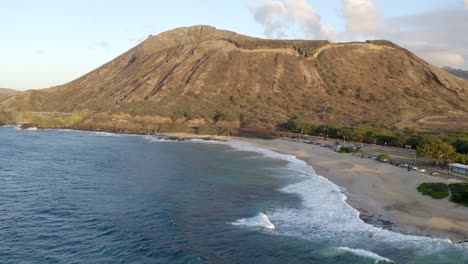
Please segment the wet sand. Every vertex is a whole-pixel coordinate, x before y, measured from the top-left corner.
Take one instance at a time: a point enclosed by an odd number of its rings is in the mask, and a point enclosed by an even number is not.
[[[409,172],[405,169],[368,159],[364,159],[350,154],[341,154],[324,147],[279,139],[273,140],[219,136],[207,136],[183,133],[161,133],[175,139],[198,139],[228,141],[240,141],[281,153],[293,155],[311,165],[319,175],[323,176],[344,189],[350,205],[360,211],[361,220],[394,231],[407,234],[428,236],[449,239],[455,242],[462,241],[468,241],[468,207],[452,203],[448,199],[436,200],[421,194],[417,191],[417,187],[423,182],[443,182],[447,184],[457,181],[433,177],[414,171]]]
[[[468,208],[451,202],[447,198],[442,200],[435,200],[428,196],[421,195],[417,190],[418,185],[425,182],[440,182],[451,183],[455,181],[437,178],[413,171],[409,172],[405,169],[368,159],[364,159],[350,154],[341,154],[326,148],[314,145],[277,139],[271,140],[236,138],[234,140],[244,141],[257,146],[283,153],[291,154],[305,161],[315,169],[318,174],[327,178],[339,186],[345,188],[349,204],[361,212],[361,218],[365,221],[397,232],[443,238],[448,238],[454,241],[468,241]]]

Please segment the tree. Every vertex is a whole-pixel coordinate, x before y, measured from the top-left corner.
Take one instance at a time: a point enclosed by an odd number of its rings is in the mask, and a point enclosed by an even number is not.
[[[311,134],[313,130],[313,125],[307,123],[305,119],[303,117],[299,116],[294,116],[294,117],[290,119],[285,123],[281,125],[284,128],[294,133]]]
[[[381,153],[378,157],[378,160],[382,162],[389,162],[387,161],[391,158],[390,157],[388,154],[384,153],[382,155]]]
[[[417,149],[417,154],[418,156],[430,158],[435,164],[441,166],[442,168],[448,164],[448,162],[453,161],[456,157],[457,154],[453,146],[448,143],[444,142],[439,138],[435,136],[427,136],[422,139],[418,148]]]
[[[367,131],[364,136],[364,140],[369,143],[375,143],[376,139],[376,135],[372,132],[371,131]]]
[[[392,144],[392,145],[402,147],[406,144],[409,138],[408,136],[401,134],[399,134],[393,139]]]
[[[341,130],[342,136],[346,138],[347,140],[352,141],[359,142],[363,141],[364,137],[364,131],[358,128],[342,128]]]

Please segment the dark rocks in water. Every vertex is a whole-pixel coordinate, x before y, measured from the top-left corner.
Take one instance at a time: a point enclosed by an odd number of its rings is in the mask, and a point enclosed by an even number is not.
[[[25,123],[26,124],[21,124],[20,127],[21,130],[25,130],[35,127],[34,125]]]
[[[365,223],[370,224],[375,226],[380,227],[387,230],[394,230],[395,228],[395,226],[391,221],[383,219],[382,216],[383,215],[375,216],[371,215],[371,214],[364,210],[363,209],[359,209],[360,213],[360,219],[364,221]]]

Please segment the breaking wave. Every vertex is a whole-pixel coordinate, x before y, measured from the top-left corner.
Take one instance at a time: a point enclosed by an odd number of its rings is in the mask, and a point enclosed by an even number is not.
[[[240,219],[232,223],[234,225],[238,226],[253,227],[258,228],[275,229],[275,225],[271,222],[267,215],[263,213],[259,213],[257,216],[250,218]]]
[[[346,247],[339,247],[338,250],[342,251],[349,252],[357,256],[368,258],[375,260],[375,264],[384,262],[387,263],[393,263],[395,262],[387,258],[380,256],[377,254],[370,251],[359,249],[354,249]]]
[[[269,158],[284,160],[288,162],[285,173],[303,179],[299,182],[289,185],[279,190],[285,193],[299,195],[302,199],[302,206],[298,208],[281,208],[273,210],[267,218],[269,223],[273,222],[275,227],[275,233],[299,237],[306,239],[333,241],[339,246],[353,248],[364,248],[372,250],[372,245],[385,245],[404,249],[411,247],[426,252],[432,252],[454,247],[450,240],[402,234],[380,228],[366,223],[360,219],[359,212],[348,204],[344,190],[327,179],[317,174],[314,169],[305,162],[298,159],[293,155],[278,153],[268,149],[257,147],[247,143],[236,141],[225,141],[188,140],[188,142],[218,144],[227,145],[235,150],[258,153]],[[237,220],[236,224],[242,223],[246,226],[261,222],[262,214],[252,218]],[[154,142],[167,142],[167,139],[150,136],[144,139]]]

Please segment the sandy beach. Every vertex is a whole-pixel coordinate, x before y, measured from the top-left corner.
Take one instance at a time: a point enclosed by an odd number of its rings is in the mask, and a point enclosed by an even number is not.
[[[265,148],[280,153],[293,155],[309,164],[320,175],[325,177],[345,190],[345,194],[348,198],[348,204],[359,211],[361,219],[368,223],[400,233],[449,239],[455,242],[468,241],[468,207],[452,203],[448,199],[436,200],[421,194],[416,189],[421,183],[430,182],[442,182],[449,184],[457,181],[433,177],[415,171],[411,171],[369,159],[365,159],[349,154],[338,153],[327,148],[314,145],[280,139],[268,140],[253,138],[244,138],[224,136],[202,135],[183,133],[161,133],[160,136],[165,135],[174,140],[183,139],[196,139],[245,142],[261,148]]]
[[[293,155],[309,164],[320,175],[325,177],[345,190],[345,194],[348,198],[348,203],[360,212],[361,220],[400,233],[449,239],[455,242],[468,241],[468,207],[452,203],[448,199],[436,200],[421,194],[417,191],[417,187],[423,182],[442,182],[449,184],[457,181],[433,177],[415,171],[411,171],[369,159],[365,159],[349,154],[342,154],[320,146],[279,139],[271,140],[222,136],[187,134],[189,133],[162,133],[161,136],[165,135],[175,139],[196,139],[245,142],[261,148],[265,148],[280,153]]]
[[[315,169],[318,174],[327,178],[339,186],[345,188],[349,204],[361,212],[361,218],[366,221],[400,233],[419,235],[451,239],[453,241],[468,241],[468,208],[451,202],[447,198],[442,200],[435,200],[430,197],[421,195],[417,190],[418,185],[425,182],[440,182],[451,183],[451,180],[445,180],[418,173],[368,159],[364,159],[348,154],[340,154],[324,147],[278,139],[270,140],[235,138],[234,140],[244,141],[257,146],[283,153],[291,154],[305,161]]]

